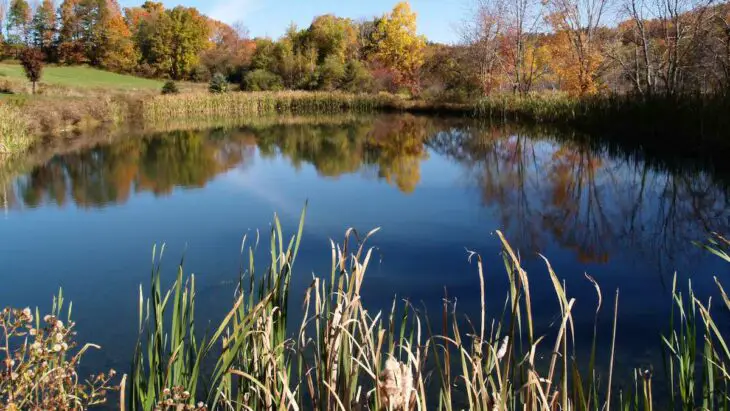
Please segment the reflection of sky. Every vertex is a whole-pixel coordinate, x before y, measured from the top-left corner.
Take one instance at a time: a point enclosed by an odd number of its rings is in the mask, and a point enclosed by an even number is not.
[[[484,201],[482,184],[485,170],[499,171],[500,178],[507,176],[511,166],[503,157],[481,158],[465,164],[431,150],[420,166],[420,180],[413,193],[406,194],[366,170],[333,178],[320,176],[312,165],[305,164],[295,171],[287,158],[253,156],[244,167],[237,167],[218,175],[203,189],[174,189],[170,195],[157,197],[148,192],[136,192],[123,204],[81,210],[69,202],[63,209],[49,204],[35,209],[11,209],[4,220],[0,220],[0,259],[6,286],[0,290],[2,304],[47,306],[58,287],[63,285],[66,297],[74,301],[74,312],[84,340],[98,342],[107,349],[93,358],[116,367],[125,367],[134,341],[138,285],[148,283],[152,243],[167,243],[165,264],[169,275],[185,250],[187,271],[198,273],[200,313],[208,318],[223,311],[230,300],[238,265],[241,237],[260,228],[264,247],[274,211],[280,214],[285,230],[294,231],[302,205],[309,200],[305,238],[295,267],[294,294],[299,296],[313,274],[329,274],[329,238],[340,239],[346,228],[352,226],[363,232],[381,226],[371,244],[377,247],[364,292],[366,301],[377,307],[389,307],[393,295],[427,303],[428,310],[437,310],[444,292],[459,299],[459,308],[474,315],[478,306],[478,283],[475,268],[466,261],[466,248],[481,253],[485,259],[489,307],[495,314],[502,310],[505,277],[494,229],[503,229],[516,244],[522,242],[515,220],[522,216],[514,186],[502,186],[508,194],[503,201]],[[626,211],[636,204],[643,174],[641,165],[623,165],[605,158],[593,182],[603,205],[607,227],[614,237],[602,239],[610,255],[608,262],[580,261],[575,248],[567,247],[540,224],[552,212],[550,170],[558,144],[526,142],[535,153],[526,163],[526,191],[533,214],[525,217],[540,236],[537,250],[549,257],[557,274],[567,280],[569,294],[578,298],[577,325],[585,325],[592,321],[596,295],[591,284],[582,278],[587,271],[603,286],[605,308],[615,289],[621,288],[621,329],[639,333],[647,338],[620,342],[638,361],[655,348],[667,314],[671,276],[676,268],[684,278],[693,274],[695,288],[702,297],[714,290],[711,275],[727,273],[726,265],[695,250],[683,236],[702,235],[702,228],[690,218],[692,207],[714,207],[727,214],[724,197],[702,202],[687,195],[689,188],[679,190],[684,197],[674,200],[665,189],[674,179],[649,171],[636,235],[630,236]],[[544,323],[553,320],[555,300],[543,263],[530,250],[521,248],[531,280],[536,318]],[[691,265],[680,258],[670,266],[660,267],[652,253],[664,246],[686,254]],[[668,207],[678,207],[685,214],[669,215],[667,227],[656,221]],[[588,199],[582,194],[578,202],[584,216],[589,211]],[[496,151],[503,156],[516,139],[512,138]],[[574,226],[572,230],[590,234],[590,226]]]

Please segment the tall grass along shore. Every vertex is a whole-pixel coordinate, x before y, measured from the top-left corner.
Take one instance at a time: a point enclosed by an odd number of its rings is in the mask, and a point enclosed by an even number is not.
[[[378,110],[398,108],[400,98],[390,95],[360,95],[336,92],[314,92],[289,91],[285,92],[261,92],[239,93],[205,94],[200,93],[157,96],[143,103],[144,122],[158,122],[172,119],[214,117],[212,118],[256,116],[281,113],[290,114],[329,114],[347,112],[370,112]]]
[[[32,139],[29,121],[25,114],[19,110],[6,104],[0,103],[0,156],[7,155],[13,153],[23,152],[29,148],[32,143]]]
[[[136,410],[302,410],[392,410],[461,409],[484,410],[726,410],[730,408],[730,354],[724,329],[713,318],[712,311],[730,309],[730,300],[718,280],[720,307],[697,299],[690,288],[682,292],[675,279],[672,296],[673,314],[668,331],[656,344],[663,349],[667,390],[656,390],[650,369],[616,369],[616,337],[620,333],[618,292],[605,293],[589,275],[585,278],[595,286],[597,304],[578,306],[546,259],[544,273],[528,273],[500,231],[496,233],[502,244],[505,270],[509,280],[506,303],[500,312],[487,312],[485,294],[489,282],[478,254],[469,256],[479,278],[481,309],[466,322],[455,311],[455,303],[445,299],[438,318],[429,318],[407,302],[394,301],[390,312],[369,312],[360,294],[373,253],[366,243],[377,230],[361,235],[349,229],[342,244],[331,244],[332,265],[328,277],[315,277],[305,293],[303,310],[290,308],[290,287],[303,230],[304,215],[296,234],[287,240],[277,218],[271,228],[267,266],[262,272],[254,261],[258,240],[243,242],[242,251],[249,261],[242,269],[229,313],[203,337],[197,328],[195,276],[186,276],[181,265],[171,289],[162,289],[159,258],[154,258],[151,287],[139,296],[139,338],[129,374],[119,378],[113,370],[81,381],[75,368],[86,350],[100,348],[92,345],[75,346],[70,308],[64,313],[62,295],[55,300],[52,313],[42,318],[30,309],[5,309],[0,317],[5,339],[3,370],[0,374],[0,400],[6,409],[83,408],[115,399],[108,397],[118,388],[121,408]],[[558,304],[558,319],[546,333],[537,333],[529,279],[536,275],[549,275]],[[594,309],[597,321],[601,309],[611,311],[612,322],[609,333],[574,329],[573,312]],[[719,235],[704,247],[730,262],[729,242]],[[578,355],[575,333],[593,334],[587,356]],[[598,356],[598,341],[611,347],[606,356]],[[618,379],[634,381],[628,388],[616,388]]]
[[[523,96],[508,94],[495,95],[464,103],[414,99],[391,94],[356,94],[340,92],[312,92],[302,91],[203,93],[185,84],[186,91],[179,94],[159,95],[158,90],[128,88],[137,83],[109,84],[102,88],[85,88],[57,85],[41,87],[41,95],[29,96],[17,90],[17,86],[6,80],[6,85],[13,94],[1,95],[0,124],[10,131],[3,133],[5,152],[21,153],[43,136],[50,137],[85,132],[101,126],[119,128],[137,127],[141,124],[146,128],[170,128],[173,123],[222,119],[230,122],[243,121],[255,116],[284,114],[313,115],[391,111],[445,115],[469,116],[497,122],[525,122],[577,127],[583,132],[638,136],[649,145],[663,143],[668,139],[661,134],[671,134],[671,139],[698,154],[726,150],[730,145],[726,131],[730,125],[730,119],[725,115],[730,109],[730,99],[721,95],[669,97],[641,97],[612,95],[573,97],[560,93],[547,93]]]
[[[352,94],[337,92],[316,92],[288,91],[215,94],[198,93],[160,96],[142,101],[142,111],[145,123],[173,122],[179,120],[210,118],[240,118],[270,114],[330,114],[347,112],[399,111],[421,113],[462,115],[502,122],[532,122],[577,127],[586,132],[599,131],[629,132],[635,134],[650,133],[643,138],[651,141],[651,133],[683,134],[683,141],[693,144],[702,144],[708,141],[729,146],[726,130],[730,125],[730,118],[724,114],[730,111],[730,98],[721,95],[669,97],[637,97],[616,95],[573,97],[560,93],[539,94],[524,96],[506,94],[491,96],[468,103],[452,103],[428,100],[408,99],[389,94]]]

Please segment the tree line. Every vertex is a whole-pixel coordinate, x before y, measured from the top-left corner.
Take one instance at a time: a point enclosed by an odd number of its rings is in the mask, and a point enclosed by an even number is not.
[[[328,14],[316,17],[308,27],[301,29],[292,24],[281,38],[250,38],[243,24],[230,25],[211,19],[192,7],[165,8],[162,3],[147,1],[140,6],[121,9],[116,0],[64,0],[58,5],[52,0],[32,5],[26,0],[12,0],[1,7],[3,56],[19,57],[30,48],[46,62],[67,65],[85,64],[113,71],[174,80],[207,81],[218,75],[246,90],[343,90],[355,92],[396,92],[461,100],[497,93],[527,94],[535,91],[560,90],[577,96],[604,92],[633,93],[644,96],[710,92],[727,93],[730,88],[730,5],[709,0],[477,0],[461,25],[461,41],[452,45],[433,43],[417,33],[416,15],[407,2],[401,2],[382,16],[357,21]]]

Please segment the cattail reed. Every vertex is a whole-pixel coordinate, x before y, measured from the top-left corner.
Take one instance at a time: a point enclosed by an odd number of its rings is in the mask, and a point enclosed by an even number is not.
[[[369,112],[396,107],[399,98],[387,95],[361,95],[333,92],[310,92],[288,91],[286,92],[267,92],[208,94],[199,93],[159,96],[143,103],[143,111],[146,122],[158,122],[173,119],[184,119],[210,117],[241,117],[274,114],[333,114],[347,112]]]
[[[730,410],[730,352],[725,338],[727,332],[712,315],[710,301],[700,301],[690,286],[686,295],[678,290],[676,277],[672,294],[673,308],[669,333],[663,337],[667,390],[657,396],[653,367],[630,370],[616,368],[616,337],[620,332],[618,291],[612,305],[612,332],[602,334],[593,326],[593,344],[588,357],[577,350],[579,326],[572,314],[586,306],[567,294],[564,283],[545,258],[545,269],[528,273],[503,235],[497,231],[509,283],[502,309],[488,312],[483,287],[480,321],[465,320],[456,313],[455,303],[444,298],[441,318],[436,322],[406,301],[401,304],[394,300],[389,313],[368,312],[361,291],[373,253],[366,243],[377,230],[361,234],[349,229],[342,244],[331,242],[331,269],[328,277],[314,277],[305,292],[303,307],[289,308],[289,291],[303,230],[304,212],[296,233],[287,241],[277,217],[272,225],[264,270],[253,261],[260,238],[244,239],[240,252],[249,260],[242,265],[231,308],[220,323],[201,334],[195,314],[197,291],[194,277],[184,275],[182,264],[170,289],[162,289],[159,259],[153,254],[152,282],[147,299],[140,288],[139,309],[139,338],[129,380],[122,378],[121,409],[144,410],[399,410],[594,410]],[[533,276],[546,276],[558,301],[551,327],[536,336],[529,280]],[[25,355],[6,356],[3,363],[10,372],[0,373],[0,401],[6,404],[25,392],[6,389],[17,386],[13,376],[24,370]],[[49,356],[60,355],[68,349],[64,335],[29,347],[33,351],[46,344]],[[706,247],[718,256],[727,258],[730,243],[719,234]],[[70,321],[62,322],[57,316],[45,318],[54,336],[73,326]],[[30,309],[11,311],[24,322],[18,337],[25,336],[25,326],[35,317]],[[596,281],[587,275],[596,292],[596,322],[602,305],[602,292]],[[612,347],[607,356],[598,356],[595,347],[599,338]],[[730,300],[718,280],[722,310],[730,310]],[[59,392],[53,404],[65,404],[75,393]],[[110,376],[103,379],[96,403],[103,402]],[[481,259],[477,257],[479,282],[486,282]],[[33,398],[35,382],[28,380],[27,398]]]
[[[28,120],[20,110],[12,107],[7,104],[0,103],[0,156],[21,152],[27,149],[31,145],[32,141],[30,127]]]

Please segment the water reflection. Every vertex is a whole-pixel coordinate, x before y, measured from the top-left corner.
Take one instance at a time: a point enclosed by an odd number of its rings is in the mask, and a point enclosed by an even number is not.
[[[707,172],[682,169],[660,169],[637,159],[638,153],[624,153],[617,157],[600,146],[585,144],[563,135],[542,138],[503,128],[481,132],[474,130],[439,133],[431,142],[437,151],[464,165],[469,179],[480,188],[483,203],[497,213],[503,226],[523,250],[540,251],[551,241],[556,241],[565,248],[573,249],[579,262],[606,263],[612,251],[621,247],[632,248],[662,262],[671,262],[675,259],[688,256],[687,245],[713,230],[727,231],[730,218],[727,186]]]
[[[343,174],[361,172],[374,175],[396,186],[405,193],[413,192],[420,180],[420,163],[427,158],[426,142],[432,129],[431,122],[428,118],[409,116],[376,117],[370,121],[352,123],[341,125],[321,125],[301,124],[260,128],[255,130],[256,142],[263,157],[286,156],[297,169],[304,163],[312,164],[321,176],[336,177]]]
[[[335,178],[349,173],[383,181],[406,194],[418,190],[423,163],[437,157],[463,169],[461,186],[477,190],[483,206],[497,217],[509,237],[524,251],[540,251],[553,242],[573,251],[578,260],[585,263],[606,263],[617,249],[632,248],[664,263],[688,256],[687,245],[713,231],[727,232],[730,218],[726,185],[707,170],[677,167],[674,159],[665,163],[643,159],[639,154],[552,130],[507,126],[492,127],[462,119],[440,119],[407,115],[394,115],[335,122],[301,121],[199,131],[180,131],[124,139],[84,151],[56,156],[2,187],[3,204],[9,209],[55,205],[63,207],[71,203],[82,208],[94,208],[127,202],[135,193],[147,192],[164,197],[176,188],[199,188],[233,168],[245,169],[258,159],[285,159],[296,169],[309,164],[324,178]]]
[[[70,201],[82,208],[99,207],[128,201],[132,193],[149,191],[157,195],[169,194],[175,187],[202,187],[217,175],[232,168],[246,163],[246,158],[251,156],[252,146],[247,135],[241,136],[236,133],[226,134],[226,138],[217,138],[216,133],[186,132],[171,132],[162,138],[158,136],[124,139],[114,144],[99,146],[90,150],[58,156],[43,164],[35,167],[25,176],[19,178],[14,188],[16,199],[11,192],[8,201],[12,204],[18,203],[29,208],[50,203],[63,206]]]

